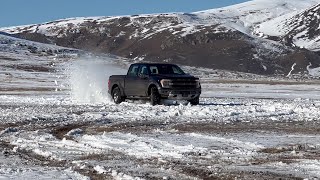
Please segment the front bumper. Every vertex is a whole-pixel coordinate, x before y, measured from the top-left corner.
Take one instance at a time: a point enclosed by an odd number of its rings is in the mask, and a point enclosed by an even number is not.
[[[201,93],[201,89],[185,90],[177,90],[167,89],[163,89],[159,91],[160,94],[163,99],[180,100],[189,100],[199,97]]]

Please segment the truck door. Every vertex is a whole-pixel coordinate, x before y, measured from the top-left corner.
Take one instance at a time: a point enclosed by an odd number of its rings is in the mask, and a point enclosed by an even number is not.
[[[141,65],[139,69],[138,76],[139,77],[136,84],[136,91],[135,93],[140,96],[147,96],[147,91],[149,83],[149,74],[150,76],[149,68],[145,65]]]
[[[136,96],[136,84],[139,78],[138,76],[139,66],[140,65],[133,65],[129,68],[125,81],[125,94],[128,96]]]

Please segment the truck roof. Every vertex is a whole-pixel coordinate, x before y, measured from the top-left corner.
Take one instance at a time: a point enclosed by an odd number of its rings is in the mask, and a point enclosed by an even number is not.
[[[175,65],[177,64],[167,63],[134,63],[132,64],[130,65]]]

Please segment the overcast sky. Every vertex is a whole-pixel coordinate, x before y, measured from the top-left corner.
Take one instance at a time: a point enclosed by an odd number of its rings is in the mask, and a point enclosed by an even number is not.
[[[60,19],[74,17],[101,16],[125,15],[157,13],[176,12],[190,12],[216,8],[244,2],[249,0],[2,0],[0,8],[0,27],[40,23]]]

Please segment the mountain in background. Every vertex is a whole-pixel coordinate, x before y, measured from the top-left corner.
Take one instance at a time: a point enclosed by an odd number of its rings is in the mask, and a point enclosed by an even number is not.
[[[17,37],[39,42],[80,49],[98,53],[110,53],[138,61],[167,62],[193,66],[270,75],[275,74],[287,75],[293,73],[306,74],[310,68],[320,67],[320,53],[319,33],[320,13],[319,6],[320,0],[255,0],[240,4],[223,8],[191,13],[176,13],[109,17],[75,18],[66,19],[40,24],[3,28],[0,31],[13,35]]]

